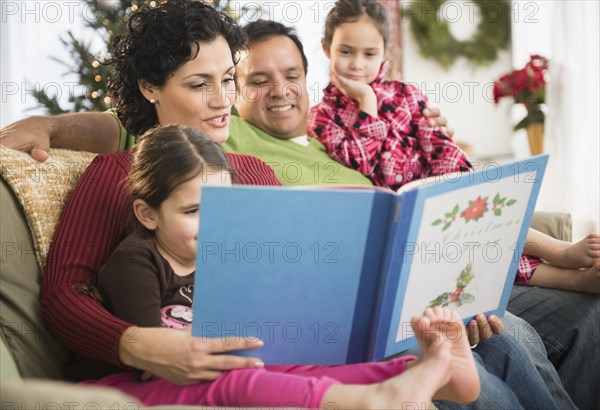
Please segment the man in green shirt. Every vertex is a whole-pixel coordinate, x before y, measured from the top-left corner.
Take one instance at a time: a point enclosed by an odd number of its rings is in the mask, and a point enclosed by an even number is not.
[[[285,185],[343,184],[360,185],[372,185],[371,181],[359,173],[341,164],[329,157],[324,146],[318,141],[307,136],[306,122],[309,105],[306,84],[307,62],[300,42],[289,28],[266,21],[257,21],[245,27],[250,39],[247,53],[237,67],[236,74],[238,82],[238,99],[235,105],[241,118],[232,117],[230,127],[230,138],[222,146],[224,150],[237,153],[243,153],[258,157],[272,167],[279,180]],[[279,29],[279,32],[273,33],[273,29]]]

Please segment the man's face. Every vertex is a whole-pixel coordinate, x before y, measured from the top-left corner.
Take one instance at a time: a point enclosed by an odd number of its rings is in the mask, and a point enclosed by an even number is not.
[[[239,93],[236,105],[240,117],[276,138],[285,139],[306,135],[306,121],[309,104],[306,86],[306,77],[300,52],[293,41],[286,36],[279,35],[256,42],[249,47],[248,54],[237,66],[237,75],[239,86]]]

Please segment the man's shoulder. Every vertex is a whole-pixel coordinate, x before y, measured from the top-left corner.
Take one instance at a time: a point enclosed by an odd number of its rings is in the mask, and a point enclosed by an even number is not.
[[[226,151],[254,155],[264,149],[264,142],[272,142],[276,139],[247,121],[237,116],[232,116],[230,122],[229,139],[222,144],[222,148]]]
[[[236,115],[232,115],[230,121],[230,140],[232,137],[235,141],[239,138],[246,138],[253,135],[257,137],[265,137],[274,138],[268,134],[249,122]]]
[[[241,130],[249,130],[254,131],[257,129],[253,125],[248,122],[240,117],[236,115],[232,115],[230,119],[230,134],[232,134],[236,131]]]

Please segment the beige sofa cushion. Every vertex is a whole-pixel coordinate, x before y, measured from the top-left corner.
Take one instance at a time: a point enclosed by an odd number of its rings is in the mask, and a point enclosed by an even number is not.
[[[82,174],[96,154],[68,150],[52,149],[48,160],[43,163],[35,161],[29,154],[17,151],[4,147],[0,147],[0,172],[3,178],[9,185],[17,197],[23,208],[33,236],[35,253],[40,269],[43,270],[50,244],[64,204]]]
[[[570,213],[544,212],[538,211],[534,213],[531,223],[531,228],[535,229],[552,237],[558,239],[565,241],[572,241],[572,221]]]

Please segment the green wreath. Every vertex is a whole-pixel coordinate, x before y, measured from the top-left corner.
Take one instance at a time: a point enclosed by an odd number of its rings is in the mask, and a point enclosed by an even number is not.
[[[424,57],[434,59],[446,69],[452,65],[458,56],[464,56],[475,65],[480,66],[488,65],[496,60],[498,51],[507,48],[510,40],[510,2],[506,0],[472,0],[480,8],[482,19],[473,38],[467,41],[458,41],[450,32],[448,22],[438,18],[438,12],[446,0],[415,0],[412,7],[406,7],[403,13],[411,20],[411,30],[420,47],[421,53]]]

